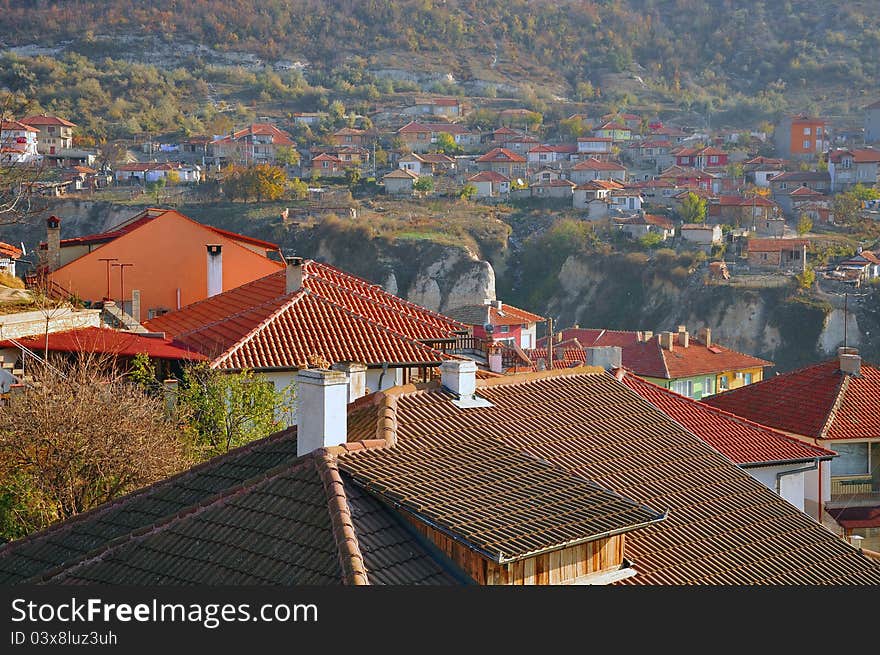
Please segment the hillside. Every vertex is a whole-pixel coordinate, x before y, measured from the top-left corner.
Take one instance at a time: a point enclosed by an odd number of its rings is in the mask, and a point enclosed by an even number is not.
[[[869,0],[835,3],[806,0],[768,3],[756,0],[637,0],[595,1],[459,0],[277,1],[255,0],[156,0],[135,5],[119,0],[0,0],[6,47],[33,47],[14,50],[15,54],[81,55],[94,61],[99,73],[123,60],[179,68],[178,94],[192,94],[195,89],[184,77],[193,74],[205,84],[219,84],[204,67],[240,66],[258,75],[300,64],[310,85],[338,96],[376,100],[373,90],[388,91],[380,82],[389,79],[469,95],[510,93],[539,111],[551,111],[560,99],[629,107],[720,125],[767,119],[789,110],[807,110],[850,119],[880,92],[880,4]],[[258,80],[264,101],[282,99],[307,108],[317,100],[284,76],[277,80],[290,91],[284,98],[274,76]],[[34,73],[28,61],[8,61],[0,84],[25,93]]]

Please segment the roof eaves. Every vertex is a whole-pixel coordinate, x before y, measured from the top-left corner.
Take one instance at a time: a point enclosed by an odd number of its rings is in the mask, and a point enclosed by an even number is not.
[[[818,439],[827,439],[827,435],[831,428],[836,418],[838,410],[842,404],[849,386],[850,376],[844,373],[840,373],[842,377],[835,399],[826,417],[819,434]]]

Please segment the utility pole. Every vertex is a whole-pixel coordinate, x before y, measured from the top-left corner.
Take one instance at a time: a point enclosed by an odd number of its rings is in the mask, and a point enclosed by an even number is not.
[[[119,267],[120,273],[120,286],[121,292],[120,305],[120,309],[124,312],[125,293],[124,295],[124,271],[126,267],[130,267],[134,266],[134,263],[116,263],[111,266]]]
[[[115,262],[118,261],[118,258],[99,258],[99,261],[103,261],[106,262],[106,273],[107,289],[105,297],[108,301],[111,297],[110,292],[110,272],[111,262]]]

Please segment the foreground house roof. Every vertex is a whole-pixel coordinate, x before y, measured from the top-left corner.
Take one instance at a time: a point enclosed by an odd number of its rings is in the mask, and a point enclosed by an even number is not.
[[[453,340],[456,332],[467,330],[463,324],[387,293],[379,286],[328,265],[305,259],[302,265],[302,288],[287,293],[285,269],[143,323],[151,331],[162,332],[211,358],[212,366],[225,369],[264,368],[296,369],[308,367],[316,358],[333,362],[354,361],[370,365],[380,365],[385,362],[400,365],[437,364],[445,358],[442,352],[422,343]]]
[[[152,359],[185,360],[198,361],[207,359],[204,355],[164,338],[151,337],[107,328],[87,327],[51,333],[43,336],[17,338],[17,343],[5,340],[0,342],[0,348],[18,348],[20,344],[36,352],[41,352],[45,349],[52,352],[87,353],[116,356],[133,356],[144,353]]]
[[[862,362],[859,377],[841,372],[838,358],[765,379],[760,382],[716,395],[704,400],[707,404],[783,431],[823,440],[880,438],[880,371],[875,366]]]
[[[773,464],[807,462],[817,459],[830,459],[836,454],[826,449],[810,445],[785,434],[668,390],[619,368],[616,374],[618,379],[678,423],[699,437],[740,466],[765,466]]]
[[[426,522],[470,548],[485,549],[484,557],[502,561],[593,536],[626,529],[625,555],[638,572],[626,584],[804,585],[823,584],[880,584],[880,566],[788,503],[602,369],[582,368],[479,380],[476,393],[492,406],[463,408],[452,404],[456,397],[436,383],[398,387],[362,398],[348,407],[348,443],[297,458],[295,430],[284,431],[0,549],[0,582],[44,581],[57,582],[287,584],[461,582],[455,568],[407,527]]]
[[[547,321],[544,317],[502,302],[500,310],[496,305],[477,304],[462,306],[447,310],[447,315],[469,326],[482,326],[486,324],[487,316],[491,325],[516,325],[543,322]]]

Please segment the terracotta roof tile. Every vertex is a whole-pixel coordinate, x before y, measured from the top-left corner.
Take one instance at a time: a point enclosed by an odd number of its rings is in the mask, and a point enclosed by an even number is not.
[[[880,404],[876,403],[880,395],[880,369],[863,362],[861,366],[861,377],[850,376],[839,371],[839,359],[834,359],[769,378],[760,382],[713,396],[704,400],[707,404],[783,431],[820,439],[867,439],[880,437]]]
[[[623,383],[691,432],[698,436],[718,451],[739,465],[766,465],[771,463],[808,461],[817,458],[829,459],[835,455],[832,451],[807,444],[782,433],[678,394],[646,381],[631,373],[621,370],[617,376]]]
[[[498,147],[491,150],[485,154],[474,160],[478,163],[527,163],[527,158],[507,149]]]

